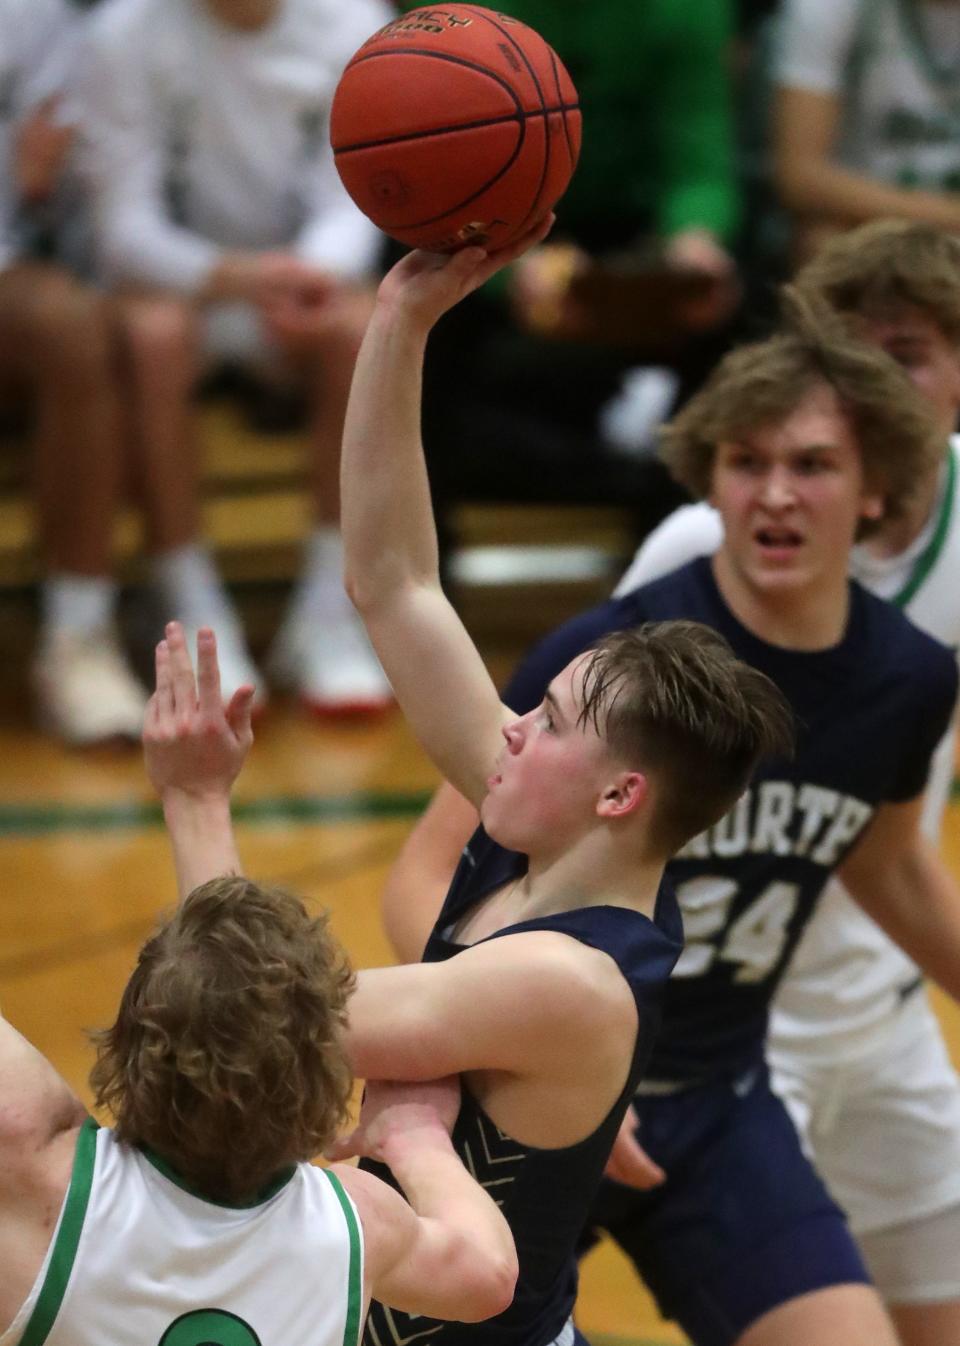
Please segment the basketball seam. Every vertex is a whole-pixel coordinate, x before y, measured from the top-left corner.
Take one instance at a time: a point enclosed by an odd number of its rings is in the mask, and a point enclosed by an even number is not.
[[[488,13],[466,4],[463,8],[489,24],[511,44],[525,65],[539,97],[541,105],[541,113],[544,117],[544,145],[543,160],[539,180],[533,194],[530,206],[517,228],[517,233],[521,233],[535,211],[547,179],[551,153],[551,141],[548,114],[543,89],[539,78],[522,46],[513,38],[511,34]],[[548,43],[543,44],[551,50]]]
[[[557,113],[563,114],[578,109],[579,104],[566,104],[529,112],[522,109],[502,116],[420,131],[412,131],[376,140],[357,142],[334,148],[335,156],[345,155],[362,150],[438,136],[455,134],[461,131],[525,121],[533,119],[544,118]]]
[[[518,95],[507,80],[486,66],[462,57],[429,49],[409,48],[399,48],[369,53],[364,56],[354,58],[349,64],[344,74],[351,69],[369,61],[385,58],[421,56],[451,63],[486,75],[508,93],[518,113],[523,112]],[[368,144],[392,143],[389,141],[375,141]],[[334,153],[339,152],[334,144]]]
[[[462,209],[487,191],[506,174],[515,162],[521,151],[526,137],[525,119],[520,123],[523,127],[523,133],[519,138],[516,146],[508,161],[503,165],[493,177],[488,180],[478,189],[462,200],[448,207],[442,212],[434,216],[404,224],[397,225],[392,227],[398,229],[407,230],[420,228],[437,222]]]
[[[566,115],[568,110],[579,110],[579,101],[576,105],[568,106],[563,100],[558,68],[559,59],[551,48],[551,60],[556,92],[561,105],[559,109],[562,113],[562,120],[564,135],[567,144],[568,156],[572,166],[574,162],[573,148]]]

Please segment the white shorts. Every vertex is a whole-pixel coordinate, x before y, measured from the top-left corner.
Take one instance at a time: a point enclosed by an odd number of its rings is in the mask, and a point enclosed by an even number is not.
[[[922,990],[910,995],[882,1032],[872,1034],[861,1053],[830,1062],[811,1060],[801,1051],[770,1050],[773,1085],[786,1104],[810,1154],[836,1200],[845,1210],[881,1292],[891,1302],[936,1302],[960,1297],[960,1078],[950,1062],[939,1025]]]

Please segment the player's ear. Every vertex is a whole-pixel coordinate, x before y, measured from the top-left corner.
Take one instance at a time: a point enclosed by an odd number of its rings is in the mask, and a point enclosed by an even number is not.
[[[596,805],[597,816],[611,819],[629,816],[637,811],[647,799],[649,790],[648,778],[642,772],[622,772],[605,784]]]
[[[872,521],[878,521],[883,518],[886,513],[886,500],[880,492],[868,491],[861,497],[860,514],[862,519]]]

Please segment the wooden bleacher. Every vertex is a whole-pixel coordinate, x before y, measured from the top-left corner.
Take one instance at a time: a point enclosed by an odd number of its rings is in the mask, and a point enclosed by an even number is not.
[[[620,564],[632,551],[633,539],[630,511],[611,506],[465,503],[454,505],[446,523],[455,543],[450,569],[450,586],[469,626],[484,638],[525,641],[607,594]],[[238,587],[242,603],[250,586],[287,584],[297,573],[300,549],[309,527],[309,505],[305,489],[305,445],[302,434],[263,434],[249,430],[237,405],[227,397],[199,405],[200,441],[204,457],[205,525],[226,581]],[[28,486],[28,453],[21,441],[8,439],[0,452],[0,591],[25,590],[40,578]],[[139,583],[143,578],[141,525],[136,510],[126,506],[117,522],[116,537],[119,574],[124,583]],[[551,565],[551,554],[565,559],[564,565]],[[496,566],[484,563],[497,548]]]

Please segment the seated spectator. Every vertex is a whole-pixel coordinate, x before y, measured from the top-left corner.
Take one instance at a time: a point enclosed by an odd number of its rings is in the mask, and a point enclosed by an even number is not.
[[[795,217],[797,261],[805,261],[827,234],[884,216],[925,222],[950,231],[960,230],[960,105],[955,97],[960,69],[960,6],[931,0],[784,0],[775,70],[778,93],[773,138],[777,182],[782,200]]]
[[[74,46],[76,16],[64,0],[0,0],[0,386],[32,402],[36,520],[42,567],[40,636],[32,672],[40,719],[48,729],[70,744],[85,745],[116,738],[139,739],[146,696],[124,659],[114,623],[116,586],[112,576],[111,542],[121,482],[121,422],[114,368],[114,334],[105,301],[57,266],[31,256],[26,214],[51,196],[73,133],[61,102]]]
[[[337,475],[342,422],[355,353],[373,299],[367,284],[383,238],[347,198],[335,171],[326,131],[329,104],[340,71],[354,50],[394,12],[383,0],[357,0],[345,7],[326,0],[133,0],[101,7],[91,17],[79,92],[86,143],[85,176],[92,193],[97,263],[101,276],[118,297],[141,471],[149,498],[148,543],[166,617],[180,617],[190,630],[208,624],[217,631],[226,693],[249,681],[266,697],[233,608],[200,538],[198,453],[189,400],[205,357],[238,357],[277,377],[301,379],[309,394],[314,526],[300,579],[272,651],[272,671],[318,712],[382,708],[390,701],[390,689],[343,592]]]

